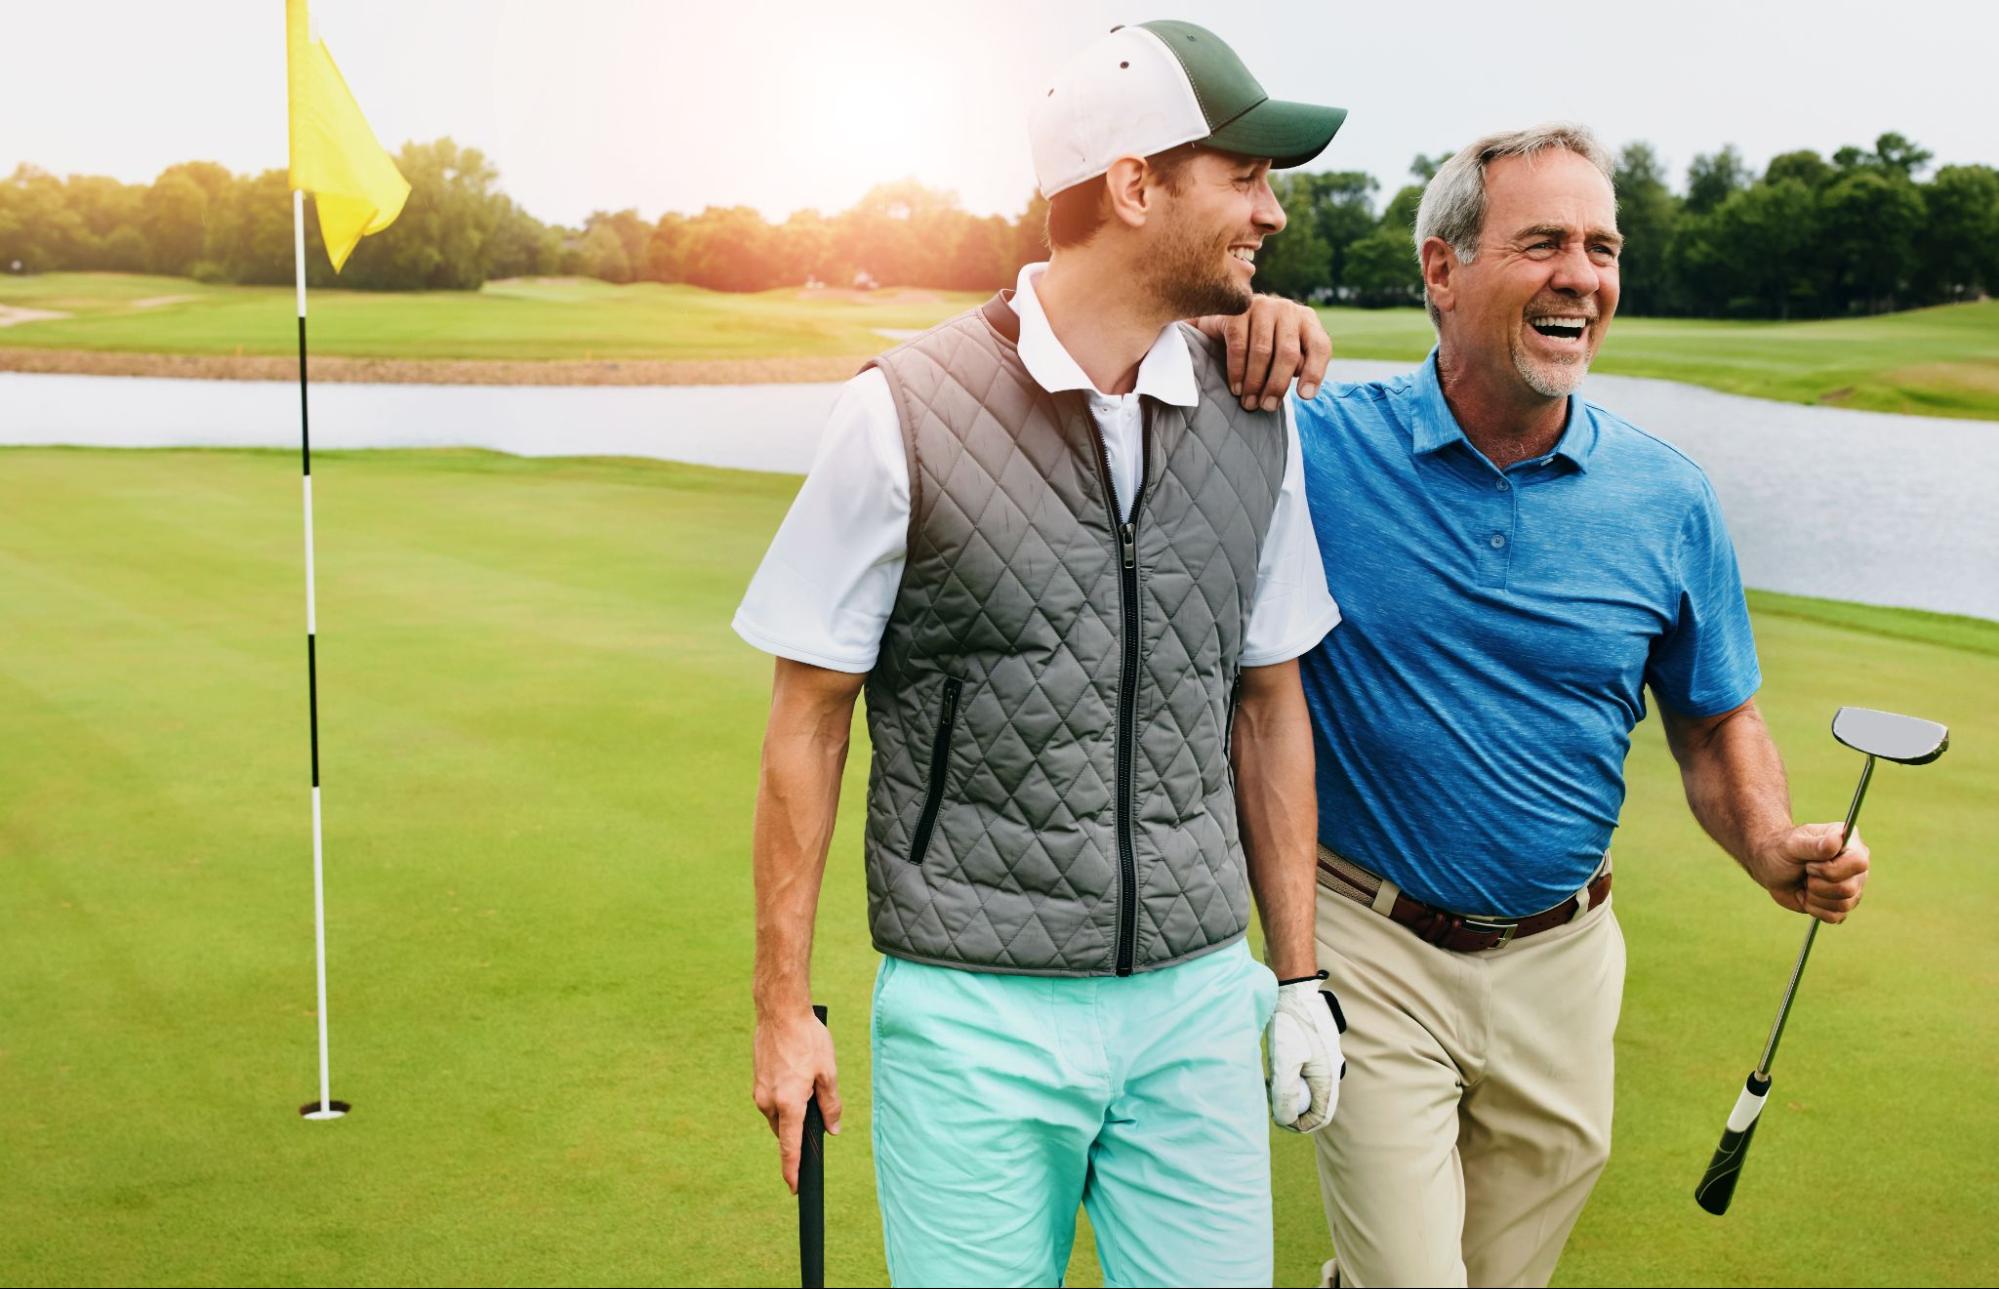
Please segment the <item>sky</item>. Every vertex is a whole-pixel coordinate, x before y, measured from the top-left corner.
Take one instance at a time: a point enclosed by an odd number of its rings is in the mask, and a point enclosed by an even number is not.
[[[1999,5],[1946,0],[1687,0],[1527,6],[1514,0],[1434,0],[1420,7],[1344,0],[1179,0],[1160,6],[1089,0],[1014,0],[1006,5],[948,0],[702,0],[317,0],[313,18],[380,138],[389,145],[447,135],[484,151],[500,168],[500,186],[539,219],[575,226],[592,210],[634,207],[644,216],[745,203],[778,220],[796,208],[845,209],[876,183],[908,177],[955,192],[973,212],[1018,213],[1034,187],[1024,125],[1028,103],[1065,56],[1115,24],[1170,16],[1202,23],[1231,43],[1271,95],[1348,107],[1349,120],[1314,168],[1368,170],[1391,195],[1415,154],[1452,150],[1482,133],[1552,119],[1583,120],[1614,146],[1643,138],[1660,150],[1677,185],[1694,155],[1734,142],[1754,166],[1793,148],[1834,149],[1898,129],[1949,162],[1999,163],[1999,85],[1988,66],[1999,39]],[[285,165],[283,0],[106,0],[77,4],[0,0],[0,174],[24,160],[60,174],[94,173],[142,183],[175,161],[209,159],[244,173]]]

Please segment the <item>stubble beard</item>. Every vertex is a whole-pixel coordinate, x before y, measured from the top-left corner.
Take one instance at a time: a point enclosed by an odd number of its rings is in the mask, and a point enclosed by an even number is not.
[[[1516,370],[1528,387],[1543,397],[1550,399],[1565,398],[1576,392],[1588,373],[1591,358],[1586,352],[1570,360],[1544,364],[1537,361],[1526,352],[1519,336],[1515,334],[1509,338],[1509,350]]]
[[[1240,315],[1251,307],[1253,291],[1237,280],[1225,263],[1217,274],[1216,262],[1228,260],[1228,248],[1236,239],[1229,233],[1210,239],[1191,229],[1173,238],[1152,258],[1147,287],[1177,319],[1191,319],[1214,315]]]

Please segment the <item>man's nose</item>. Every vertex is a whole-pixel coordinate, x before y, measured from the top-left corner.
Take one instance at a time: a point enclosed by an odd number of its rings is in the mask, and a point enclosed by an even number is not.
[[[1598,291],[1601,281],[1598,269],[1581,243],[1571,243],[1557,257],[1549,284],[1558,291],[1579,296],[1591,296]]]
[[[1287,217],[1270,184],[1267,173],[1259,182],[1253,220],[1257,228],[1266,234],[1278,233],[1286,226]]]

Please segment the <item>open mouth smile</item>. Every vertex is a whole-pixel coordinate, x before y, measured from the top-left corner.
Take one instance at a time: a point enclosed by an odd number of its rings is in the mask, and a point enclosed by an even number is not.
[[[1570,315],[1539,315],[1528,318],[1529,324],[1536,333],[1548,339],[1571,342],[1580,341],[1587,332],[1590,320],[1586,317]]]

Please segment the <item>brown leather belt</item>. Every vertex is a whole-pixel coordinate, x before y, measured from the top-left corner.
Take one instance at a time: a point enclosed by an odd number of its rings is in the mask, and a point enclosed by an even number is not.
[[[1490,949],[1569,923],[1583,910],[1599,906],[1610,894],[1612,874],[1606,867],[1583,890],[1555,907],[1518,919],[1481,918],[1458,914],[1432,906],[1398,890],[1388,916],[1429,944],[1452,952],[1472,953]],[[1383,879],[1321,848],[1318,862],[1321,885],[1346,898],[1374,910]]]

